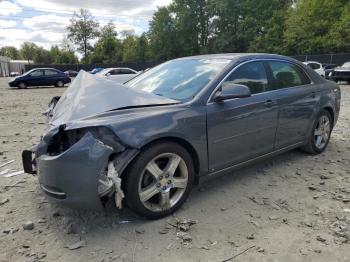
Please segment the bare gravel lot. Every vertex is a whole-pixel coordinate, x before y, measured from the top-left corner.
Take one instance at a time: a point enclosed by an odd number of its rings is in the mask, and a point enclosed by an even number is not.
[[[233,173],[209,179],[197,186],[186,203],[175,215],[156,221],[146,221],[137,217],[127,210],[118,211],[112,206],[104,212],[73,211],[48,202],[40,191],[36,177],[25,174],[12,177],[0,177],[0,261],[168,261],[322,261],[350,261],[350,86],[343,85],[341,114],[326,152],[318,156],[310,156],[296,150],[279,156]],[[21,151],[36,144],[45,126],[45,119],[41,114],[46,108],[51,97],[62,94],[66,88],[30,88],[25,90],[9,89],[6,84],[8,79],[0,78],[0,165],[11,160],[15,162],[0,168],[0,172],[9,169],[16,171],[21,170]]]

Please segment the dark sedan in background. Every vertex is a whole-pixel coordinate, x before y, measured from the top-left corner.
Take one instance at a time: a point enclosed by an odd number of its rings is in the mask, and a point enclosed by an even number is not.
[[[334,70],[337,66],[336,64],[325,64],[321,65],[323,66],[325,73],[325,78],[329,80],[330,79],[330,75]]]
[[[9,81],[8,83],[10,87],[17,87],[21,89],[26,88],[29,86],[53,86],[62,87],[66,84],[71,82],[71,79],[64,73],[58,70],[51,68],[37,68],[29,71]]]
[[[333,72],[330,73],[330,79],[331,79],[336,82],[342,81],[346,81],[349,85],[350,83],[350,62],[346,62],[341,66],[334,69]]]
[[[158,218],[172,213],[182,205],[188,196],[194,183],[201,177],[227,171],[298,147],[311,154],[320,154],[326,149],[340,110],[340,90],[338,84],[326,80],[310,68],[295,60],[284,56],[260,54],[218,54],[182,58],[166,62],[143,73],[123,85],[82,71],[59,100],[51,115],[49,126],[37,147],[23,152],[24,170],[28,173],[37,173],[42,190],[50,199],[79,208],[99,208],[108,199],[112,199],[120,209],[123,202],[140,215],[150,218]]]

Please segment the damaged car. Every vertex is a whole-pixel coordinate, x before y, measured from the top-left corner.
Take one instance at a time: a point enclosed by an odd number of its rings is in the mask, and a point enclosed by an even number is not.
[[[327,81],[302,63],[284,56],[261,54],[217,54],[182,58],[169,61],[145,72],[123,85],[81,71],[62,97],[55,97],[46,113],[49,123],[38,145],[22,153],[24,169],[28,173],[37,174],[41,188],[49,199],[77,208],[101,208],[111,198],[119,209],[125,204],[131,209],[142,216],[154,219],[170,214],[179,208],[189,195],[193,185],[202,177],[232,170],[295,148],[301,148],[310,154],[320,154],[326,149],[340,110],[340,90],[337,84]]]

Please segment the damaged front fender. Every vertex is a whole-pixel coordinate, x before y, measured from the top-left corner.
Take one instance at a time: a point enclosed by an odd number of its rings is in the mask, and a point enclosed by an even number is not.
[[[113,152],[112,147],[106,145],[95,138],[92,134],[88,132],[75,144],[66,151],[58,155],[52,156],[44,154],[37,158],[39,182],[44,192],[53,200],[64,203],[72,207],[92,209],[102,208],[97,186],[99,178],[101,174],[107,166],[110,156]]]
[[[38,147],[36,162],[39,176],[39,181],[43,190],[50,198],[59,202],[63,202],[70,206],[75,207],[93,209],[101,207],[101,199],[106,199],[106,197],[113,197],[118,208],[122,207],[122,201],[124,194],[121,188],[122,181],[120,176],[128,165],[137,154],[139,150],[122,144],[116,135],[107,128],[99,126],[81,129],[69,130],[62,128],[50,132],[44,137]]]

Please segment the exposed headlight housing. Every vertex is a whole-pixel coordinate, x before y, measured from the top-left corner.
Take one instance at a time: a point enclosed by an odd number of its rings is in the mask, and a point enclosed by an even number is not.
[[[76,143],[89,132],[98,140],[114,149],[114,152],[120,152],[125,150],[125,146],[121,143],[119,139],[109,128],[101,126],[95,127],[79,128],[81,129],[64,130],[64,124],[56,134],[52,136],[52,137],[49,141],[47,149],[47,154],[52,155],[57,155],[63,153],[71,147]]]

